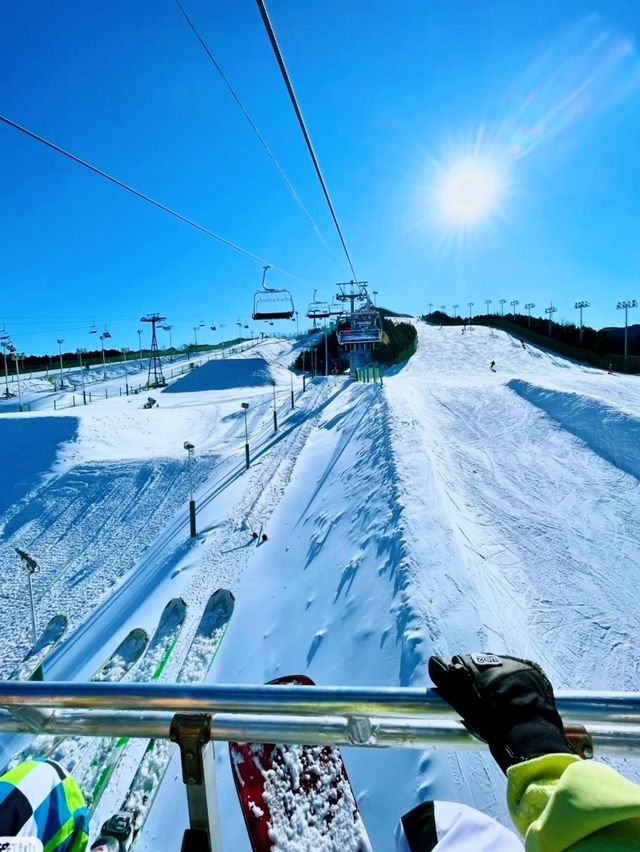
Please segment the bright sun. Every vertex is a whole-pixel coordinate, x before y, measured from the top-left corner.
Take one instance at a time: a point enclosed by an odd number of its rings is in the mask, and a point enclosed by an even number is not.
[[[495,167],[491,163],[485,162],[462,161],[454,165],[444,173],[438,194],[439,205],[441,214],[452,225],[466,225],[476,222],[485,217],[494,210],[501,194],[501,183]]]

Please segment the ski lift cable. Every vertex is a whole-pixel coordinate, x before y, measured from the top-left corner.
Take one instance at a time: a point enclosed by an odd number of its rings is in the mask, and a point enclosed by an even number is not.
[[[36,133],[1,114],[0,121],[28,136],[110,182],[205,234],[258,263],[264,265],[266,261],[248,250],[219,235],[200,224],[136,189]],[[290,278],[306,285],[309,283],[289,272],[272,264],[273,269]]]
[[[175,0],[188,24],[236,103],[250,126],[259,142],[310,224],[321,243],[334,262],[338,265],[337,259],[329,247],[318,226],[271,150],[246,109],[202,36],[196,27],[180,0]]]
[[[287,68],[265,5],[264,0],[256,0],[262,18],[291,101],[325,197],[329,208],[354,280],[358,280],[351,257],[324,178],[303,117]]]

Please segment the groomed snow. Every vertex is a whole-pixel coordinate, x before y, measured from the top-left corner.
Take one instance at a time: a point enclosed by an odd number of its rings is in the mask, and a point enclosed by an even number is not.
[[[159,409],[141,410],[142,397],[110,398],[73,414],[0,415],[0,429],[27,429],[39,452],[23,460],[3,441],[3,465],[16,496],[1,506],[0,613],[7,628],[2,648],[8,672],[29,644],[25,578],[14,561],[13,546],[32,551],[43,567],[34,580],[41,620],[62,610],[75,630],[57,653],[48,676],[84,679],[134,626],[152,631],[167,600],[180,594],[188,604],[187,623],[161,679],[174,680],[210,592],[225,587],[235,595],[236,607],[209,679],[222,682],[260,683],[286,673],[305,673],[321,684],[427,685],[427,656],[479,649],[523,655],[539,660],[558,688],[637,689],[640,666],[636,596],[640,531],[638,380],[586,368],[492,330],[431,327],[420,323],[418,353],[405,365],[386,374],[383,387],[350,383],[345,377],[317,378],[302,395],[299,377],[294,378],[295,410],[289,404],[293,344],[274,340],[258,348],[277,384],[279,431],[273,434],[271,387],[237,387],[157,395]],[[484,753],[452,754],[422,750],[344,749],[344,758],[374,850],[391,850],[397,817],[427,797],[464,801],[507,821],[503,777]],[[187,811],[175,756],[136,849],[179,848]],[[250,849],[232,783],[227,748],[216,746],[224,849],[241,852]],[[189,484],[183,440],[195,442],[199,537],[189,541],[185,507]],[[102,803],[103,814],[118,807],[144,747],[141,742],[118,767]],[[248,402],[252,468],[244,471],[244,401]],[[257,547],[251,532],[267,531],[269,540]],[[623,770],[637,781],[639,767],[630,761]]]

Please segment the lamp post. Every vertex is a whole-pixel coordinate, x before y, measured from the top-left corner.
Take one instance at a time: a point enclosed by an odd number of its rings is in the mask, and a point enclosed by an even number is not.
[[[446,315],[446,305],[441,305],[441,312]]]
[[[528,312],[528,321],[529,329],[531,326],[531,309],[535,307],[535,303],[530,302],[525,304],[525,308]]]
[[[140,367],[141,369],[143,365],[142,360],[142,350],[141,341],[142,329],[138,329],[137,332],[139,339],[139,361]]]
[[[242,402],[241,406],[244,412],[245,439],[245,457],[246,469],[249,469],[250,465],[250,453],[248,437],[247,412],[250,403]]]
[[[552,305],[554,304],[551,302],[549,307],[545,308],[545,313],[547,313],[549,318],[549,328],[548,333],[551,337],[552,321],[552,316],[558,309]]]
[[[188,451],[188,465],[189,487],[189,508],[190,530],[190,537],[192,538],[196,536],[196,512],[193,487],[193,473],[192,469],[193,455],[195,447],[192,443],[185,441],[183,445],[184,449]]]
[[[297,330],[297,335],[298,337],[300,333],[299,328],[299,313],[297,310],[295,311]],[[253,337],[253,332],[252,335]]]
[[[5,380],[5,398],[9,398],[10,394],[8,386],[8,372],[7,361],[8,359],[7,352],[10,342],[3,340],[1,344],[0,344],[4,350],[4,358]]]
[[[274,428],[274,432],[278,431],[277,411],[276,406],[276,382],[272,379],[271,381],[273,389],[273,412]]]
[[[625,322],[624,345],[624,357],[626,362],[628,351],[628,309],[637,307],[637,302],[634,298],[633,300],[622,300],[617,303],[617,309],[625,309]]]
[[[458,314],[457,313],[459,305],[458,304],[453,304],[455,305],[452,305],[453,311],[453,315],[454,319]]]
[[[471,324],[472,318],[472,309],[474,305],[474,302],[470,301],[469,303],[468,301],[469,313],[469,324]]]
[[[60,389],[64,388],[63,387],[63,367],[61,347],[64,342],[64,339],[57,339],[57,343],[59,347],[59,354],[60,376]]]
[[[506,303],[506,299],[502,298],[499,301],[499,302],[501,306],[501,315],[503,319],[504,317],[504,304]]]
[[[98,337],[101,341],[101,347],[103,367],[103,380],[106,380],[106,363],[105,358],[104,341],[105,337],[103,333]]]
[[[86,396],[84,378],[84,372],[82,360],[82,354],[87,351],[81,348],[77,348],[77,353],[79,357],[80,370],[81,378],[82,390],[83,400],[83,404],[86,405]]]
[[[20,381],[19,364],[19,356],[17,352],[14,344],[10,343],[7,346],[7,350],[13,355],[16,367],[16,373],[18,389],[19,403],[19,411],[22,412],[23,410],[22,402]]]
[[[378,291],[373,290],[375,291],[372,291],[374,298],[374,305],[375,307],[377,303],[377,299]]]
[[[486,307],[486,311],[487,317],[489,314],[490,305],[491,305],[493,300],[489,299],[484,300],[484,302]]]
[[[225,358],[225,346],[224,335],[223,330],[225,325],[224,323],[220,323],[221,340],[222,346],[222,357]]]
[[[512,300],[510,303],[512,310],[512,315],[515,319],[515,309],[518,304],[519,304],[519,300],[515,299],[517,300]]]
[[[18,555],[25,565],[28,573],[28,580],[30,600],[33,638],[34,643],[37,639],[37,629],[34,603],[32,587],[32,575],[38,570],[38,566],[36,560],[24,551],[16,547],[15,549]]]
[[[583,308],[591,307],[589,301],[578,301],[574,304],[574,308],[579,310],[580,314],[579,329],[579,337],[580,343],[582,343],[583,333]]]
[[[163,326],[162,325],[163,330],[168,331],[169,335],[169,344],[170,358],[170,362],[173,362],[172,332],[173,326],[174,325],[168,324]]]
[[[197,326],[193,327],[194,334],[195,350],[197,355],[198,346],[197,337]]]
[[[124,368],[125,381],[126,395],[129,395],[128,379],[127,364],[127,360],[126,356],[128,351],[130,351],[128,347],[123,346],[122,349]]]

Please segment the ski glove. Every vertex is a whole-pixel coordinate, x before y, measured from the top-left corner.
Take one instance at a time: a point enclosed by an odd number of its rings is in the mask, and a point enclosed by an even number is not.
[[[556,708],[552,685],[538,664],[511,656],[498,656],[487,652],[454,656],[451,660],[436,656],[429,658],[429,675],[444,699],[460,714],[465,725],[472,733],[488,743],[492,755],[505,774],[509,766],[549,753],[576,753],[565,734],[562,722]]]

